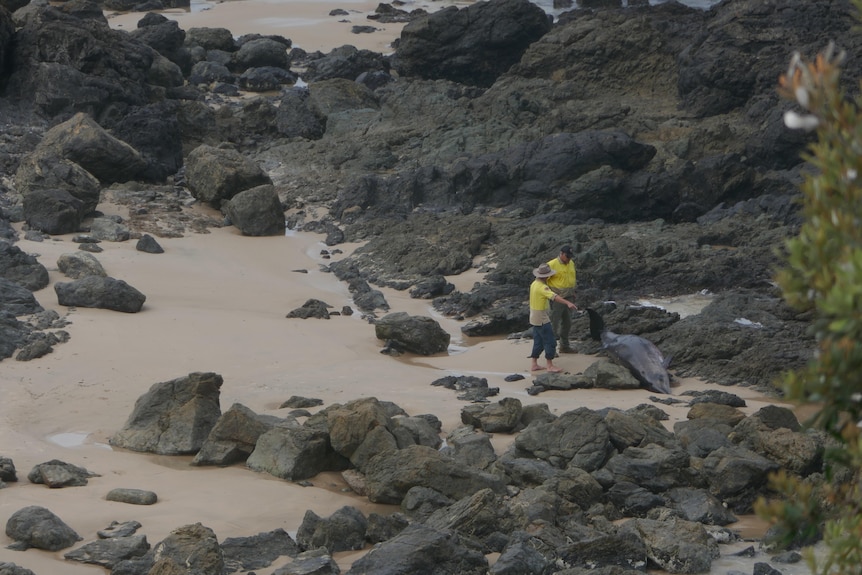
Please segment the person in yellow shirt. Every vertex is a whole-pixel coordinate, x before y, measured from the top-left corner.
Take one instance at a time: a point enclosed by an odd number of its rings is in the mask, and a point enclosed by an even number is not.
[[[550,304],[550,315],[552,327],[560,343],[559,353],[576,353],[570,344],[571,314],[567,303],[574,302],[576,282],[576,271],[573,259],[573,248],[569,245],[564,245],[561,249],[558,257],[553,259],[547,263],[550,268],[555,271],[554,275],[548,278],[547,284],[555,294],[561,296],[562,302],[555,301]]]
[[[543,264],[532,271],[535,278],[530,287],[530,315],[529,319],[533,333],[533,348],[530,356],[532,360],[531,371],[538,371],[546,369],[550,372],[557,373],[563,371],[552,363],[556,355],[556,341],[549,314],[549,303],[556,302],[569,309],[577,309],[574,303],[566,300],[552,291],[547,282],[556,272],[547,264]],[[539,365],[537,361],[544,351],[547,363],[546,368]]]

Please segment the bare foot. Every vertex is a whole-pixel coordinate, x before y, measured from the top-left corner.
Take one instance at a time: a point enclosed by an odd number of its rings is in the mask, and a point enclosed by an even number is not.
[[[531,371],[541,371],[546,369],[545,367],[537,366],[533,366],[535,367],[531,367]]]
[[[548,372],[551,373],[561,373],[563,370],[561,368],[555,367],[550,367],[552,368],[548,368]]]

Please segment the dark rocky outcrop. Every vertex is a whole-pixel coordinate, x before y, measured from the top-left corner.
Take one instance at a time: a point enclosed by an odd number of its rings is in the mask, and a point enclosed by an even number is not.
[[[269,177],[258,165],[235,150],[202,145],[191,152],[186,159],[186,177],[189,189],[196,198],[217,208],[221,206],[223,201],[229,200],[241,192],[259,186],[272,183]]]
[[[16,547],[20,549],[34,548],[49,551],[57,551],[71,546],[82,539],[77,533],[58,517],[46,508],[37,506],[29,506],[14,512],[9,518],[6,524],[5,531],[6,535],[15,541]]]
[[[386,341],[389,346],[400,350],[423,355],[430,355],[446,351],[448,347],[451,337],[440,325],[437,321],[430,317],[412,316],[404,312],[396,312],[385,316],[375,321],[375,334],[378,339]]]
[[[219,417],[192,461],[191,465],[217,465],[224,466],[246,460],[253,451],[259,437],[277,425],[289,425],[288,421],[269,416],[261,416],[239,403],[233,405]]]
[[[48,271],[34,256],[24,253],[19,247],[7,242],[0,242],[0,276],[31,291],[38,291],[48,285]]]
[[[454,6],[446,7],[427,16],[411,21],[403,29],[395,60],[395,68],[402,76],[418,76],[429,79],[444,79],[486,87],[491,85],[498,76],[519,60],[526,48],[551,29],[551,21],[544,11],[526,0],[506,0],[493,7],[491,2],[481,2],[460,10]]]
[[[84,468],[58,460],[53,460],[36,465],[28,474],[28,479],[31,483],[38,484],[43,484],[51,488],[58,488],[74,486],[83,486],[88,484],[88,479],[94,477],[98,477],[98,474],[91,472]]]
[[[113,278],[94,275],[90,275],[70,282],[60,282],[55,284],[54,288],[60,305],[85,307],[106,309],[128,313],[136,313],[141,310],[146,299],[145,295],[124,281]]]
[[[237,193],[222,204],[222,209],[233,225],[237,227],[245,236],[262,236],[283,235],[285,230],[285,221],[284,212],[275,189],[270,185],[262,185]]]
[[[442,531],[421,525],[411,525],[393,538],[376,546],[360,559],[356,561],[346,573],[356,575],[375,573],[384,574],[432,572],[442,574],[481,575],[487,572],[488,564],[481,550],[464,544],[464,538],[456,532]]]
[[[135,451],[169,454],[190,454],[197,453],[221,415],[219,403],[220,388],[223,382],[222,376],[214,373],[196,372],[170,381],[153,384],[147,393],[138,398],[133,411],[123,428],[110,437],[109,441],[111,445]]]

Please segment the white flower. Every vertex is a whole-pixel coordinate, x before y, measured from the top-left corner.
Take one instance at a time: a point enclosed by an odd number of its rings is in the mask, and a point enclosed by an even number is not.
[[[800,85],[795,90],[795,96],[798,103],[805,109],[809,109],[809,102],[810,102],[808,90],[804,87]]]
[[[802,129],[806,131],[810,131],[816,129],[819,124],[819,120],[816,116],[810,115],[802,115],[792,111],[786,111],[783,117],[785,125],[791,129]]]

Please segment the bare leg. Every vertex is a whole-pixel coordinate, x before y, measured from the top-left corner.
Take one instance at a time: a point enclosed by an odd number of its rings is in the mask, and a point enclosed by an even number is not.
[[[559,373],[563,371],[562,369],[554,365],[552,360],[548,358],[547,363],[547,368],[548,372],[553,373]]]

